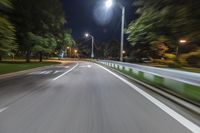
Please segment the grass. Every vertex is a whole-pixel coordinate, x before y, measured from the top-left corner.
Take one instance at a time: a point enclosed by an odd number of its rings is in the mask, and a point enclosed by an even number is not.
[[[185,71],[189,72],[200,73],[200,68],[188,67],[174,68],[170,68],[166,65],[154,64],[149,64],[149,66],[163,68],[167,68],[176,70]]]
[[[46,61],[41,63],[37,62],[26,63],[23,61],[4,61],[0,62],[0,75],[3,74],[11,73],[14,72],[26,70],[35,68],[40,67],[52,65],[59,64],[59,62],[50,62]]]
[[[184,67],[180,70],[191,72],[200,73],[200,68],[192,68],[188,67]]]

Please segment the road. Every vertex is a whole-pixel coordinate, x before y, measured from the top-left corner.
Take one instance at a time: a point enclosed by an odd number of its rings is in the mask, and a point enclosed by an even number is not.
[[[37,71],[8,79],[0,80],[0,133],[183,133],[200,132],[200,127],[187,119],[150,95],[125,79],[110,71],[96,64],[87,62],[75,62],[69,65],[59,66],[41,71]]]
[[[166,68],[161,68],[148,66],[135,64],[131,63],[125,63],[114,61],[113,61],[106,60],[102,62],[108,62],[117,64],[122,65],[124,65],[128,67],[133,67],[134,69],[146,72],[155,74],[156,75],[161,75],[162,77],[166,77],[176,80],[187,83],[192,84],[198,86],[200,86],[200,74],[191,72],[188,72],[177,70]]]

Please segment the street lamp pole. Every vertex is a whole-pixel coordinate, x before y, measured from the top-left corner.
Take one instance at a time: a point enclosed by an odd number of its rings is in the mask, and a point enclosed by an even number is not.
[[[92,45],[91,54],[91,58],[94,58],[94,36],[93,36],[88,33],[87,33],[84,35],[88,38],[89,37],[91,37],[92,41]]]
[[[179,48],[181,44],[185,44],[189,41],[182,39],[181,40],[180,39],[176,49],[176,55],[177,59],[180,53],[179,50]]]
[[[92,40],[92,47],[91,58],[94,58],[94,38],[95,37],[91,36]]]
[[[125,20],[125,8],[121,3],[117,2],[117,3],[121,9],[122,11],[121,26],[121,38],[120,53],[120,61],[123,62],[123,58],[124,44],[124,34]],[[112,1],[114,0],[108,0],[105,2],[105,6],[108,8],[111,8],[114,2]]]
[[[124,45],[124,28],[125,14],[125,7],[121,5],[120,8],[121,6],[122,12],[122,16],[121,29],[121,41],[120,54],[120,61],[123,62],[123,53],[124,47],[123,49]]]

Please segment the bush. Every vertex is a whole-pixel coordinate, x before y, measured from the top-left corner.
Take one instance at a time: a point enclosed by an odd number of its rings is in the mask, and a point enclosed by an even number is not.
[[[159,59],[154,59],[153,62],[154,63],[162,65],[167,65],[171,63],[175,63],[174,62],[173,60],[169,60]]]
[[[169,63],[168,66],[170,68],[181,68],[183,66],[179,63],[175,62],[171,63]]]
[[[200,67],[200,49],[199,49],[196,51],[181,55],[179,58],[180,63],[183,65],[194,67]]]
[[[169,59],[175,59],[176,57],[176,55],[174,54],[169,53],[165,53],[164,56],[164,58]]]

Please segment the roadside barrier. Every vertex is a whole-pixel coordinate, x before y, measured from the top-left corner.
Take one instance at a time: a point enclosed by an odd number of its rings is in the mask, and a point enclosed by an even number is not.
[[[150,72],[145,71],[134,68],[135,67],[126,66],[127,63],[125,64],[120,63],[120,64],[115,63],[107,61],[97,61],[100,63],[106,66],[108,66],[123,73],[136,79],[151,85],[158,88],[162,89],[170,93],[188,101],[196,105],[200,106],[200,86],[187,83],[177,80],[173,78],[168,77]]]

